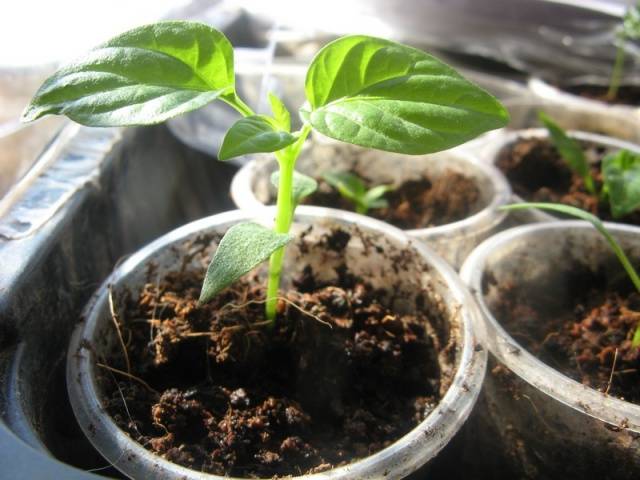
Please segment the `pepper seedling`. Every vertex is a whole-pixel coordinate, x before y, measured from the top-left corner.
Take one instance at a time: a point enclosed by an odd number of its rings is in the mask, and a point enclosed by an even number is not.
[[[599,218],[592,214],[576,207],[561,204],[538,202],[531,202],[527,203],[519,203],[503,206],[501,210],[511,210],[540,209],[553,211],[577,218],[591,223],[596,230],[603,236],[623,267],[636,290],[640,293],[640,277],[620,245],[610,233]],[[640,324],[636,327],[632,337],[632,347],[640,347]]]
[[[609,86],[606,96],[608,100],[616,99],[621,82],[624,69],[625,51],[627,40],[640,40],[640,1],[634,6],[630,5],[622,19],[622,24],[616,34],[616,55],[610,79]]]
[[[579,143],[568,135],[565,131],[543,112],[538,112],[539,119],[547,129],[551,140],[563,159],[572,170],[583,179],[586,190],[600,201],[608,201],[611,213],[614,218],[620,218],[632,212],[640,207],[640,154],[623,149],[605,156],[601,162],[602,188],[598,191],[585,155]]]
[[[273,115],[257,115],[239,96],[235,88],[233,48],[225,36],[210,26],[198,22],[168,21],[140,27],[121,34],[94,49],[74,62],[64,66],[45,81],[23,113],[22,121],[31,121],[48,114],[61,114],[87,126],[122,126],[157,124],[174,116],[198,109],[215,100],[223,101],[243,116],[226,133],[218,154],[220,161],[247,154],[274,153],[279,166],[275,226],[272,230],[251,222],[232,227],[222,239],[207,270],[199,301],[204,303],[265,260],[270,258],[266,301],[266,318],[274,321],[285,245],[293,238],[289,233],[297,201],[315,186],[306,177],[293,174],[296,161],[305,140],[312,129],[334,139],[366,147],[406,154],[426,154],[450,148],[469,140],[486,131],[504,126],[508,120],[508,113],[498,100],[431,55],[414,48],[383,39],[361,35],[346,36],[333,41],[319,51],[308,68],[304,86],[307,102],[299,111],[304,126],[292,133],[289,111],[276,95],[268,95]]]
[[[383,196],[394,188],[392,185],[378,185],[368,189],[364,181],[358,176],[351,172],[328,171],[322,174],[322,179],[335,189],[344,198],[353,204],[357,213],[366,214],[370,209],[377,208],[384,208],[388,206],[388,202]]]

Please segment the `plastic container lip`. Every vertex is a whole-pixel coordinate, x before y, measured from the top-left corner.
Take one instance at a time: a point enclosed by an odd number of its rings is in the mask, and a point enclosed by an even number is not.
[[[488,139],[481,151],[481,158],[488,163],[494,165],[500,152],[505,148],[522,138],[548,138],[548,133],[546,129],[542,128],[531,128],[511,131],[499,131]],[[624,149],[640,153],[640,145],[604,135],[581,131],[573,130],[569,130],[569,134],[572,138],[602,145],[606,147],[620,150]],[[529,212],[532,214],[535,221],[543,222],[557,220],[560,218],[540,209],[533,209]],[[514,192],[510,198],[514,202],[525,202],[525,200]]]
[[[511,336],[506,331],[492,314],[484,299],[482,292],[482,279],[489,258],[493,253],[501,250],[513,242],[531,237],[533,242],[535,237],[545,238],[545,233],[554,230],[571,230],[582,232],[586,235],[600,235],[588,222],[570,221],[539,223],[516,227],[502,232],[486,240],[477,247],[466,260],[461,270],[461,277],[473,292],[481,312],[481,325],[476,329],[483,345],[502,363],[526,382],[558,401],[580,412],[617,427],[623,427],[640,434],[640,406],[629,402],[605,395],[570,378],[550,367],[532,355]],[[640,227],[611,223],[605,223],[607,229],[613,233],[628,233],[640,237]]]
[[[438,226],[403,230],[409,235],[417,238],[426,239],[431,237],[461,234],[474,230],[483,231],[499,224],[505,219],[508,213],[498,209],[501,205],[506,205],[511,200],[511,189],[507,180],[496,167],[480,160],[473,155],[462,149],[454,149],[447,152],[471,164],[471,168],[476,169],[490,181],[493,191],[491,201],[480,210],[472,215],[461,220]],[[257,161],[254,159],[241,168],[234,177],[231,184],[231,196],[237,207],[244,210],[254,211],[265,206],[255,195],[252,189],[253,178],[256,173]]]
[[[370,456],[347,465],[326,472],[293,478],[322,479],[380,478],[386,475],[396,479],[409,473],[435,456],[454,435],[467,418],[479,394],[486,367],[487,356],[484,350],[477,351],[472,325],[479,314],[473,298],[452,268],[428,247],[420,242],[414,242],[401,231],[383,222],[349,212],[318,207],[302,206],[296,213],[296,222],[329,221],[345,225],[357,223],[360,228],[373,234],[384,234],[397,245],[410,247],[430,265],[451,294],[445,301],[452,308],[460,308],[453,318],[460,330],[459,364],[451,384],[435,410],[415,428],[386,448]],[[83,323],[79,324],[73,334],[67,358],[67,382],[72,406],[81,427],[93,445],[118,468],[134,478],[177,479],[234,479],[205,474],[177,465],[151,453],[120,430],[110,416],[105,413],[97,394],[94,352],[82,348],[96,333],[101,312],[107,303],[107,286],[118,282],[132,272],[159,249],[164,248],[197,232],[216,227],[226,228],[240,221],[249,219],[266,221],[272,217],[275,209],[269,206],[256,215],[237,210],[212,216],[193,222],[166,234],[140,250],[118,267],[104,283],[87,307]]]
[[[609,104],[604,101],[586,98],[564,91],[540,78],[536,77],[531,77],[527,82],[527,86],[534,95],[545,100],[552,101],[558,103],[566,103],[570,105],[578,105],[584,107],[605,111],[609,109],[640,115],[640,107],[626,104]],[[590,82],[595,78],[588,75],[572,79],[569,85],[577,85],[587,83],[601,84],[601,81]],[[623,86],[630,84],[624,82]]]

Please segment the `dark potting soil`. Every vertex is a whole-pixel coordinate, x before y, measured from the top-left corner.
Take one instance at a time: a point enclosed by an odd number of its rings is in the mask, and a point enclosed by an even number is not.
[[[613,220],[631,224],[640,225],[640,212],[635,212],[617,219],[612,218],[608,201],[602,201],[587,191],[582,177],[578,175],[569,167],[549,140],[540,138],[522,138],[501,150],[495,164],[507,177],[514,192],[527,201],[560,203],[574,206],[590,212],[604,220]],[[608,152],[605,147],[588,142],[581,142],[581,146],[591,164],[591,174],[596,185],[596,190],[600,191],[602,184],[601,161]]]
[[[139,294],[126,294],[119,316],[133,375],[143,381],[133,380],[106,368],[100,373],[108,411],[120,427],[145,447],[175,463],[213,474],[246,477],[267,477],[317,472],[351,462],[386,447],[413,428],[435,408],[449,380],[442,370],[438,354],[456,348],[453,344],[441,345],[439,337],[429,330],[430,319],[423,314],[409,315],[391,311],[379,302],[380,294],[363,279],[352,276],[344,267],[338,268],[339,281],[329,285],[318,282],[310,267],[295,282],[296,289],[283,293],[276,324],[272,328],[264,324],[264,285],[253,273],[218,295],[211,303],[199,308],[197,301],[208,255],[203,255],[202,265],[168,274],[157,283],[148,283]],[[121,348],[109,360],[109,366],[127,371]],[[326,241],[329,247],[344,248],[345,241]]]
[[[511,286],[504,287],[498,294],[499,300],[492,304],[492,311],[513,337],[527,349],[547,364],[568,376],[590,387],[640,405],[640,348],[632,346],[632,336],[640,322],[640,295],[630,286],[628,278],[622,277],[613,282],[608,281],[603,272],[595,271],[577,263],[570,271],[559,273],[559,278],[565,278],[564,286],[554,285],[554,280],[538,289],[517,289]]]
[[[425,177],[404,182],[394,190],[387,193],[384,197],[388,202],[388,207],[369,210],[366,215],[388,222],[399,228],[406,229],[423,228],[442,225],[461,220],[478,211],[478,201],[480,197],[480,192],[476,184],[471,178],[453,171],[447,171],[437,179],[430,179]],[[320,188],[304,202],[308,204],[354,211],[355,207],[351,202],[345,199],[334,189],[324,182],[320,181]],[[372,186],[365,178],[368,188]]]
[[[578,85],[573,87],[564,88],[567,92],[590,99],[597,100],[612,104],[628,105],[635,106],[640,106],[640,86],[632,85],[621,86],[615,98],[611,99],[607,97],[608,87],[595,85]]]

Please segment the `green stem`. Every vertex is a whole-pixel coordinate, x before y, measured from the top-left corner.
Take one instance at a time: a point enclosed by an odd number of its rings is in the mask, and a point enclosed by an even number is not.
[[[278,160],[280,171],[277,200],[276,215],[274,230],[278,233],[288,233],[292,222],[296,205],[293,200],[293,175],[296,162],[303,144],[311,129],[305,124],[298,139],[293,145],[277,152],[275,156]],[[285,248],[280,248],[270,256],[266,303],[266,316],[272,323],[276,317],[277,300]]]
[[[590,213],[575,207],[562,204],[530,202],[526,203],[520,203],[512,204],[500,207],[501,210],[521,210],[535,208],[546,210],[554,211],[575,217],[590,222],[605,239],[613,250],[629,277],[638,292],[640,292],[640,278],[628,258],[619,244],[608,231],[598,217]]]
[[[255,114],[251,108],[234,92],[232,94],[224,95],[219,98],[232,107],[245,117],[251,116]]]
[[[607,99],[612,100],[616,98],[618,92],[622,77],[625,55],[624,44],[625,46],[625,40],[623,36],[621,36],[618,43],[616,53],[615,62],[613,68],[609,86],[606,96]]]
[[[368,209],[366,205],[360,202],[356,202],[355,207],[356,205],[355,212],[359,214],[363,214],[363,215],[367,213]]]

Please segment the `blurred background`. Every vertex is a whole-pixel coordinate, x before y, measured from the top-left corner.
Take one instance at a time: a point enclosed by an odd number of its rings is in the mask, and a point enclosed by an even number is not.
[[[302,99],[300,78],[304,73],[304,66],[319,45],[341,33],[370,33],[437,50],[453,63],[513,79],[519,74],[553,78],[594,74],[607,78],[614,53],[613,37],[617,19],[631,0],[327,0],[319,2],[276,0],[269,1],[137,0],[113,0],[109,2],[24,0],[4,3],[0,26],[0,139],[0,197],[4,197],[29,170],[44,147],[64,123],[61,118],[47,118],[34,125],[24,126],[18,120],[21,111],[39,85],[58,65],[115,34],[137,25],[165,18],[187,18],[205,21],[227,30],[234,44],[240,47],[238,58],[239,82],[249,98],[264,98],[259,92],[268,88],[280,91],[294,109]],[[171,123],[172,131],[192,146],[214,152],[217,144],[209,142],[211,130],[227,123],[226,109],[215,109]],[[637,45],[629,48],[638,56]],[[264,106],[252,105],[259,110]]]
[[[0,19],[0,266],[0,478],[12,471],[12,478],[90,478],[83,470],[112,475],[76,426],[67,398],[64,377],[65,354],[70,333],[90,295],[122,257],[180,224],[234,207],[227,191],[236,166],[213,160],[223,133],[238,117],[231,109],[216,103],[158,126],[122,129],[83,129],[60,117],[49,117],[27,125],[18,122],[22,110],[45,78],[58,66],[125,29],[162,19],[191,19],[208,23],[226,33],[235,48],[236,84],[240,94],[255,111],[266,112],[266,92],[274,91],[294,113],[304,101],[304,74],[311,57],[325,43],[345,33],[365,33],[393,39],[428,50],[507,103],[514,127],[532,127],[541,102],[535,103],[531,80],[540,79],[551,85],[576,81],[588,76],[592,82],[607,83],[616,52],[616,32],[630,0],[323,0],[316,2],[297,0],[111,0],[105,3],[86,0],[4,0]],[[574,122],[591,122],[599,133],[614,128],[621,138],[637,141],[640,137],[638,108],[625,110],[614,120],[596,110],[570,114],[566,102],[544,108],[562,124],[565,117]],[[625,83],[640,84],[640,45],[626,42]]]

